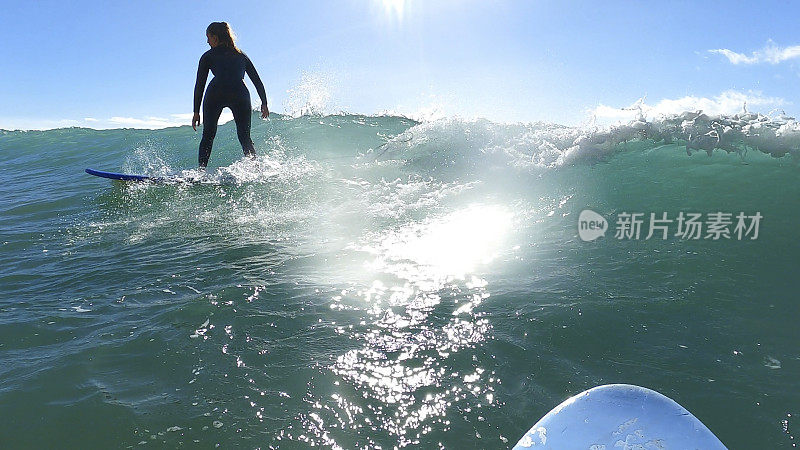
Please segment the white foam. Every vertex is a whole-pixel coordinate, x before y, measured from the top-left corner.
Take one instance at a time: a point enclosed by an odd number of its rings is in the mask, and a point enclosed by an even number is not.
[[[401,159],[433,167],[444,167],[462,164],[483,165],[493,160],[506,165],[552,168],[603,159],[626,148],[623,144],[635,141],[683,145],[689,155],[700,150],[711,155],[715,149],[743,156],[752,149],[778,158],[787,155],[800,156],[800,124],[793,118],[780,114],[775,117],[745,111],[732,115],[709,115],[700,111],[680,113],[649,120],[643,116],[626,123],[603,127],[592,126],[570,127],[542,123],[516,124],[503,124],[482,119],[470,120],[450,118],[417,124],[387,142],[376,156],[380,159]]]

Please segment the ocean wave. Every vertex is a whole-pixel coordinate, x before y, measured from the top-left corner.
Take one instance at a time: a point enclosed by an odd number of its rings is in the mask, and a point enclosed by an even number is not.
[[[259,153],[297,157],[302,156],[315,161],[339,159],[343,164],[368,164],[398,161],[426,176],[451,171],[471,173],[489,168],[509,168],[525,170],[556,169],[577,164],[589,164],[610,159],[615,154],[636,149],[651,149],[666,143],[691,155],[700,151],[712,156],[717,151],[739,155],[743,160],[750,151],[795,161],[800,154],[800,125],[794,118],[743,112],[735,115],[711,115],[696,111],[650,119],[641,118],[612,126],[565,126],[546,122],[511,123],[453,117],[422,121],[391,114],[366,115],[343,113],[330,115],[308,114],[296,117],[278,114],[265,121],[255,117],[252,134]],[[175,173],[178,168],[194,166],[199,135],[188,126],[158,130],[97,130],[74,128],[32,132],[4,131],[0,136],[0,143],[7,158],[28,153],[32,155],[69,152],[71,157],[83,157],[89,166],[101,165],[94,162],[125,155],[126,161],[123,167],[99,167],[114,171],[125,170],[156,176]],[[235,124],[229,123],[221,126],[211,159],[212,164],[225,166],[241,158],[241,150],[234,132]],[[633,141],[644,145],[629,146]]]

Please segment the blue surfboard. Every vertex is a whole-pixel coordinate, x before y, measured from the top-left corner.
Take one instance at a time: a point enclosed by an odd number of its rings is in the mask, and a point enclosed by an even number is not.
[[[726,450],[725,446],[702,422],[673,400],[655,391],[634,385],[614,384],[596,387],[569,398],[540,419],[514,446],[513,450],[550,449],[612,450],[617,448],[634,449],[687,449]]]
[[[136,182],[162,182],[166,179],[162,177],[151,177],[146,175],[126,174],[102,171],[88,168],[84,171],[91,175],[114,180]]]

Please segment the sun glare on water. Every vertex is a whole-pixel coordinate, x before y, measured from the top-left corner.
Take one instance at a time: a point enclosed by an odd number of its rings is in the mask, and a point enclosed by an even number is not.
[[[480,265],[489,263],[497,255],[500,245],[510,226],[511,214],[499,207],[476,205],[449,215],[441,219],[408,227],[386,236],[376,249],[376,253],[381,255],[376,264],[382,271],[391,273],[402,272],[403,277],[418,278],[411,274],[418,271],[423,278],[432,276],[437,279],[443,279],[451,277],[462,278],[469,274]]]

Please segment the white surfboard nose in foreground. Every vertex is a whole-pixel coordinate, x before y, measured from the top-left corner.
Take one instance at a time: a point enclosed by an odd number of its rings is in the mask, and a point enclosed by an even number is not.
[[[701,422],[687,410],[671,399],[655,391],[634,385],[614,384],[596,387],[569,398],[540,419],[514,446],[514,450],[543,449],[572,449],[595,450],[634,449],[648,450],[653,449],[675,449],[684,450],[695,449],[710,450],[727,449],[720,440]]]

